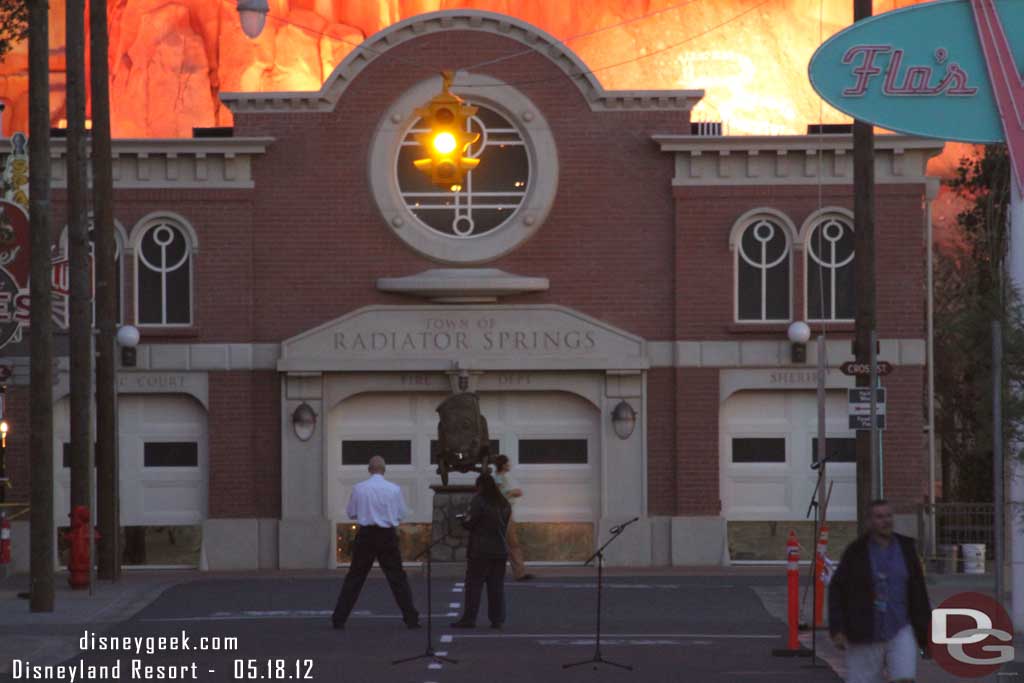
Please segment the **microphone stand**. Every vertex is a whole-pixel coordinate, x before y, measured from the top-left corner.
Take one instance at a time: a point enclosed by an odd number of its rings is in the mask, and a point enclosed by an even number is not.
[[[810,656],[811,660],[809,667],[813,668],[817,665],[816,644],[817,625],[816,620],[817,590],[818,537],[831,494],[831,485],[824,501],[819,501],[818,496],[822,489],[821,485],[824,479],[826,471],[825,464],[830,459],[827,455],[822,462],[815,461],[811,468],[817,470],[817,482],[806,514],[808,518],[814,511],[814,530],[812,539],[813,545],[812,555],[810,563],[810,571],[812,594],[812,602],[808,627],[811,633],[811,650],[806,656]]]
[[[445,540],[447,536],[443,535],[435,541],[431,543],[420,553],[413,560],[425,556],[426,566],[427,603],[426,634],[426,647],[424,653],[409,657],[393,660],[391,664],[395,665],[426,658],[438,663],[444,662],[449,663],[459,663],[457,660],[437,654],[433,648],[432,635],[432,590],[431,577],[432,555],[431,551],[434,546]]]
[[[597,587],[597,611],[596,622],[595,651],[593,657],[582,661],[563,664],[563,669],[589,664],[594,664],[593,669],[597,670],[597,664],[604,664],[630,671],[634,670],[632,666],[611,661],[604,658],[601,651],[601,615],[603,576],[604,549],[611,543],[631,524],[635,522],[640,518],[635,518],[611,529],[612,536],[589,558],[585,561],[583,566],[588,566],[596,557],[598,570]]]

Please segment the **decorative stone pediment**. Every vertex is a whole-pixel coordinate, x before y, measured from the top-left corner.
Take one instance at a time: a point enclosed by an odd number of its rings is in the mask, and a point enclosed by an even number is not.
[[[491,268],[476,268],[472,269],[431,269],[415,275],[400,277],[378,279],[377,286],[380,290],[425,298],[440,303],[493,303],[500,297],[543,291],[549,288],[548,278],[519,276]]]
[[[380,306],[366,307],[287,340],[283,344],[278,369],[285,372],[449,370],[456,362],[461,368],[477,370],[575,370],[642,369],[649,366],[643,339],[568,308],[553,306],[463,306],[392,307]]]

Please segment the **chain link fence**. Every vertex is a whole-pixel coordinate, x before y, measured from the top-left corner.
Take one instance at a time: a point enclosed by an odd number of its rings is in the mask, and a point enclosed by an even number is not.
[[[964,573],[975,574],[989,573],[993,572],[994,546],[994,503],[938,503],[934,505],[925,504],[918,507],[918,535],[926,564],[930,571],[946,574]]]

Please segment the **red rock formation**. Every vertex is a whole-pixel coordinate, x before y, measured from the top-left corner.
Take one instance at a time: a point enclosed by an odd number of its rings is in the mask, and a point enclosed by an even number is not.
[[[117,137],[189,137],[193,126],[231,125],[231,115],[216,98],[220,91],[316,90],[334,68],[364,37],[400,20],[425,12],[463,7],[500,12],[521,18],[566,41],[607,88],[705,88],[708,94],[694,116],[725,121],[730,133],[796,133],[819,117],[820,102],[806,82],[806,63],[818,43],[851,21],[849,0],[828,0],[819,19],[819,0],[799,0],[762,4],[756,0],[559,0],[270,0],[271,11],[263,34],[251,41],[241,31],[233,0],[107,0],[111,27],[110,54],[113,131]],[[27,54],[23,45],[0,64],[0,100],[7,105],[2,132],[8,135],[27,126]],[[63,2],[53,0],[51,15],[54,123],[63,118]],[[876,0],[876,13],[918,0]],[[825,122],[844,120],[827,106],[820,113]]]

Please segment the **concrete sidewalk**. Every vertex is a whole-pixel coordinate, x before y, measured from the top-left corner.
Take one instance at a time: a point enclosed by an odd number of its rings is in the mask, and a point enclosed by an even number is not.
[[[67,582],[67,573],[61,572],[56,575],[54,611],[50,612],[30,612],[28,599],[18,596],[29,590],[29,576],[19,575],[0,580],[0,676],[9,675],[12,658],[26,659],[39,664],[57,664],[79,653],[78,642],[86,629],[99,633],[133,615],[152,602],[169,587],[198,576],[198,571],[187,572],[126,572],[118,583],[98,581],[91,595],[88,590],[72,590]]]
[[[952,595],[963,592],[975,592],[991,595],[993,580],[992,575],[936,575],[928,577],[928,591],[933,608]],[[841,677],[846,681],[845,655],[832,644],[827,629],[819,629],[815,634],[817,656],[825,662]],[[1024,681],[1024,643],[1019,638],[1014,644],[1017,658],[1014,663],[1005,665],[1004,672],[985,677],[970,679],[979,683],[1006,683],[1012,681]],[[767,610],[782,622],[786,623],[786,588],[780,583],[780,587],[767,589],[759,588],[755,589]],[[919,660],[917,683],[963,683],[964,679],[946,672],[933,660]],[[812,644],[811,631],[802,631],[799,636],[803,646],[810,649]],[[794,659],[795,663],[808,660]],[[809,594],[804,603],[810,603]]]

